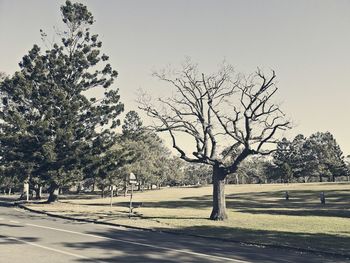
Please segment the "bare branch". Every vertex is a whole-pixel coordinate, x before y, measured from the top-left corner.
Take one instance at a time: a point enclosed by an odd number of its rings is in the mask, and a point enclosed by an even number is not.
[[[258,69],[255,75],[251,75],[245,78],[240,75],[234,75],[231,67],[225,66],[217,74],[207,75],[203,73],[198,74],[196,65],[188,64],[174,78],[160,73],[153,74],[160,79],[168,83],[175,89],[175,95],[169,98],[157,100],[163,108],[163,111],[149,103],[141,103],[139,108],[143,110],[158,123],[153,125],[154,130],[161,132],[168,132],[172,140],[173,148],[177,150],[183,160],[190,162],[202,163],[212,165],[220,165],[226,174],[235,172],[239,165],[247,156],[255,154],[268,155],[275,149],[264,149],[265,144],[274,145],[277,141],[275,137],[278,131],[288,129],[291,123],[285,119],[285,115],[280,109],[279,105],[272,103],[272,99],[278,90],[274,83],[276,76],[274,70],[268,78]],[[187,134],[194,140],[197,150],[186,154],[186,147],[180,147],[177,141],[177,133]],[[233,160],[226,168],[223,163],[229,157]],[[222,146],[226,149],[222,154],[217,152]]]

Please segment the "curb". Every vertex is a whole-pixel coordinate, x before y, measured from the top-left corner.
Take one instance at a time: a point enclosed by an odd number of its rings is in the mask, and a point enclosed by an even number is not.
[[[203,239],[216,240],[218,241],[236,243],[245,246],[250,246],[263,247],[277,249],[282,249],[299,252],[306,253],[310,253],[324,256],[328,256],[345,259],[350,259],[350,254],[337,253],[333,252],[327,252],[318,250],[301,248],[290,246],[281,245],[265,244],[250,242],[244,242],[237,240],[224,238],[212,237],[194,234],[187,233],[179,231],[180,232],[165,230],[155,230],[157,229],[139,227],[120,224],[115,223],[103,222],[96,220],[86,219],[80,218],[75,218],[67,216],[55,214],[48,212],[40,211],[29,208],[22,204],[14,202],[12,205],[34,213],[46,215],[52,217],[89,223],[119,227],[121,227],[143,231],[162,233],[185,236],[203,238]]]

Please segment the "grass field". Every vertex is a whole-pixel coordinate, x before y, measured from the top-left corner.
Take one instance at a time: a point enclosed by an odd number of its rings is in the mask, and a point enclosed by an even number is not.
[[[211,186],[195,188],[167,188],[134,194],[134,202],[143,202],[142,206],[134,209],[136,215],[132,218],[128,219],[128,203],[129,197],[115,197],[112,209],[109,204],[110,198],[101,199],[94,196],[76,196],[72,199],[66,199],[56,204],[30,204],[31,208],[42,210],[49,212],[84,218],[88,218],[134,226],[158,229],[170,229],[174,231],[182,231],[195,234],[263,244],[287,245],[293,247],[304,248],[341,253],[350,255],[350,183],[316,183],[314,184],[295,184],[247,185],[226,185],[226,192],[227,207],[229,219],[224,222],[216,222],[208,220],[211,209]],[[319,195],[322,190],[326,194],[326,205],[320,205]],[[284,200],[284,191],[289,191],[290,197],[289,201]]]

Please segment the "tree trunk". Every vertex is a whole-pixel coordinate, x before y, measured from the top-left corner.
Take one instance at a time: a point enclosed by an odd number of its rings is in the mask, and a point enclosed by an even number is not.
[[[82,190],[82,186],[81,183],[78,183],[76,191],[76,194],[80,194],[81,190]]]
[[[104,198],[105,196],[105,187],[104,185],[101,189],[101,198]]]
[[[8,195],[11,195],[12,188],[10,186],[8,190]]]
[[[35,193],[36,197],[34,198],[37,200],[41,200],[42,196],[42,186],[37,186],[39,187],[35,188]]]
[[[212,211],[210,217],[211,220],[215,220],[222,221],[228,218],[226,212],[226,205],[224,189],[225,185],[225,175],[222,169],[217,165],[216,164],[213,168],[213,173],[212,177],[213,181],[213,206]]]
[[[92,193],[95,193],[95,179],[93,180],[92,189]]]
[[[22,195],[21,196],[20,198],[22,199],[22,198],[27,200],[28,202],[29,198],[29,184],[28,182],[24,182]]]
[[[322,176],[320,174],[319,178],[319,182],[322,182]]]
[[[128,196],[127,195],[128,190],[127,183],[127,176],[125,176],[124,181],[124,197]]]
[[[50,203],[58,201],[59,191],[59,186],[56,184],[51,184],[50,188],[49,189],[49,196],[47,202]]]

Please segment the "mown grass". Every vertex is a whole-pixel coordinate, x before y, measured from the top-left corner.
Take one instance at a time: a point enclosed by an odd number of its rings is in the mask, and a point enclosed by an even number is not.
[[[54,205],[40,204],[32,204],[31,208],[78,217],[88,218],[134,226],[158,229],[164,229],[214,237],[225,238],[246,242],[265,244],[282,245],[341,253],[350,255],[350,183],[316,183],[314,184],[300,184],[242,185],[226,185],[226,192],[227,207],[229,219],[224,222],[217,222],[208,220],[211,209],[211,187],[187,188],[167,188],[134,194],[134,202],[142,202],[142,207],[134,208],[135,216],[130,219],[128,217],[128,203],[129,197],[115,197],[112,209],[109,205],[109,198],[102,199],[93,197],[67,199]],[[319,195],[322,190],[326,196],[326,205],[320,205]],[[289,192],[290,199],[286,201],[284,197],[285,190]]]

